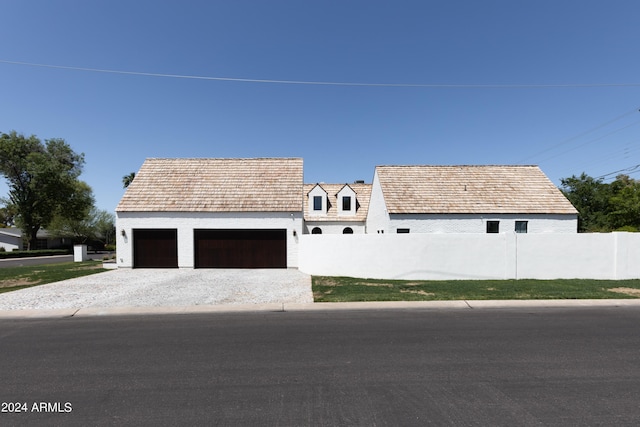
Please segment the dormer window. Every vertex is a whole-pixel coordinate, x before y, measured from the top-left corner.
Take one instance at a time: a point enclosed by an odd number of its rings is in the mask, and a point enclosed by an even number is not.
[[[342,199],[342,210],[345,211],[351,211],[351,203],[352,199],[351,196],[343,196]]]
[[[338,204],[338,216],[355,216],[358,208],[357,202],[356,195],[355,191],[348,185],[344,185],[341,189],[336,195],[336,197]]]
[[[320,184],[316,184],[313,188],[308,194],[308,211],[309,215],[314,216],[326,216],[328,210],[330,206],[328,202],[327,192],[324,190]]]

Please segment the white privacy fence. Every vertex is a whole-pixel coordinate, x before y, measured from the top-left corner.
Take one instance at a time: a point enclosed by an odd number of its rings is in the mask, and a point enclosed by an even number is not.
[[[556,234],[419,234],[312,235],[300,235],[299,270],[312,275],[343,276],[368,278],[441,280],[454,279],[536,279],[581,278],[618,280],[623,279],[640,278],[640,233]]]

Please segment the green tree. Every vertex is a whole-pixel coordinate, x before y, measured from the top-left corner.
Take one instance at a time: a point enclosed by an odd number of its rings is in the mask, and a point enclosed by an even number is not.
[[[608,231],[610,227],[608,223],[609,197],[610,197],[608,185],[599,180],[582,173],[579,177],[573,176],[569,178],[565,178],[561,180],[561,189],[564,194],[579,212],[578,223],[578,228],[580,232],[587,232]]]
[[[72,197],[68,200],[63,209],[58,210],[46,227],[50,235],[57,237],[69,237],[73,238],[75,243],[84,243],[88,240],[93,238],[93,232],[91,226],[91,214],[95,209],[93,206],[94,200],[91,188],[84,181],[77,181],[75,190]]]
[[[35,248],[38,229],[48,226],[57,214],[69,218],[80,218],[87,213],[87,207],[93,203],[93,197],[86,197],[87,184],[80,185],[78,179],[84,164],[84,155],[75,153],[63,139],[47,139],[44,144],[35,136],[25,136],[12,131],[8,134],[0,133],[0,172],[5,178],[9,187],[9,197],[5,202],[7,207],[14,210],[16,223],[27,237],[29,242],[29,248]]]
[[[593,178],[583,173],[578,177],[574,176],[560,180],[563,192],[579,212],[579,232],[602,232],[613,231],[621,229],[635,231],[640,230],[640,181],[633,179],[626,175],[620,175],[612,182],[607,184],[600,179]]]
[[[640,181],[632,179],[626,175],[619,175],[614,182],[610,183],[611,191],[611,196],[609,200],[610,208],[610,212],[609,216],[612,229],[640,230]]]
[[[113,213],[103,210],[97,211],[97,213],[94,218],[94,222],[96,230],[97,239],[103,241],[107,245],[115,245],[115,217]]]
[[[72,219],[63,217],[59,215],[53,219],[48,228],[50,234],[57,237],[72,237],[75,243],[87,243],[93,241],[98,241],[107,244],[113,244],[115,241],[115,219],[114,215],[106,211],[97,209],[92,207],[82,219]]]
[[[122,180],[123,184],[123,188],[127,188],[135,178],[135,173],[133,172],[129,174],[124,176]]]
[[[0,227],[2,228],[11,227],[15,225],[15,213],[11,207],[6,206],[1,208],[0,209]]]

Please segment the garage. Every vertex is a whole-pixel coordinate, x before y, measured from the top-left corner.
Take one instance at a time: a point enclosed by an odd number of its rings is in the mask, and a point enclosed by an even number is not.
[[[133,229],[133,268],[178,268],[177,229]]]
[[[195,268],[287,268],[287,260],[286,229],[195,229],[194,233],[195,251]]]

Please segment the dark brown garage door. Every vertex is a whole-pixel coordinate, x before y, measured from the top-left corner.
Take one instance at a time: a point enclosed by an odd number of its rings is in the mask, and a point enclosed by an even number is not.
[[[177,243],[177,229],[133,229],[133,235],[134,257],[134,268],[178,268]]]
[[[286,230],[282,229],[199,229],[194,231],[195,247],[195,268],[287,268]]]

